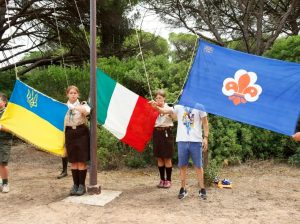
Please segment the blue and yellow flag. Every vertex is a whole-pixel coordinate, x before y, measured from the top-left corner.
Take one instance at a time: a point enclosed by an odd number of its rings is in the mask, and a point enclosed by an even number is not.
[[[295,131],[300,109],[300,64],[265,58],[236,51],[205,42],[201,40],[199,43],[199,47],[179,104],[198,108],[217,115],[277,132],[288,135],[292,135]]]
[[[64,152],[64,118],[68,109],[66,105],[55,100],[37,91],[31,87],[18,80],[17,80],[12,94],[9,101],[6,109],[0,120],[0,124],[4,125],[10,131],[17,136],[45,151],[61,156],[63,156]]]

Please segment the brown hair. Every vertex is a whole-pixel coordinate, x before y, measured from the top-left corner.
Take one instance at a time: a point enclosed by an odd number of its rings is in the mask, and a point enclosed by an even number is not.
[[[79,90],[78,87],[74,86],[76,85],[70,85],[72,86],[68,86],[66,90],[66,94],[68,94],[72,88],[73,89],[79,94]]]
[[[0,99],[5,102],[5,106],[6,105],[8,100],[6,95],[2,93],[0,93]]]
[[[155,91],[155,96],[158,96],[159,95],[163,97],[166,97],[166,93],[165,90],[161,89],[159,89]]]

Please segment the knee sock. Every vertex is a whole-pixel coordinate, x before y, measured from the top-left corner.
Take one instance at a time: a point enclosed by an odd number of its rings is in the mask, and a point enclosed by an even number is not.
[[[85,181],[87,172],[86,168],[85,170],[79,170],[79,185],[84,185],[85,187]]]
[[[166,172],[167,180],[170,181],[171,181],[172,169],[172,167],[166,167]]]
[[[165,166],[160,166],[162,167],[158,166],[159,171],[160,175],[160,179],[163,180],[165,180]]]
[[[75,169],[73,169],[71,170],[72,174],[73,180],[74,185],[77,185],[78,187],[79,183],[79,170]]]
[[[68,158],[66,157],[62,157],[62,164],[63,168],[62,172],[66,172],[65,173],[67,172]]]

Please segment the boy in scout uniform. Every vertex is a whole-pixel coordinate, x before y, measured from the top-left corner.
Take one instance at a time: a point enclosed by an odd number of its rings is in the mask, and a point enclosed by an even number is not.
[[[2,180],[2,184],[0,181],[0,192],[4,193],[8,193],[9,191],[8,176],[8,162],[9,160],[12,143],[12,134],[8,133],[8,131],[4,126],[0,124],[0,175]],[[0,118],[1,118],[6,108],[7,102],[7,98],[4,94],[0,93]]]

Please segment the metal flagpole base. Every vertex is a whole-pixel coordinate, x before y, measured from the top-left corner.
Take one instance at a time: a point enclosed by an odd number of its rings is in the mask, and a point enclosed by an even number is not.
[[[101,186],[99,185],[89,185],[91,186],[87,186],[87,193],[91,195],[96,194],[100,194],[101,192]]]

